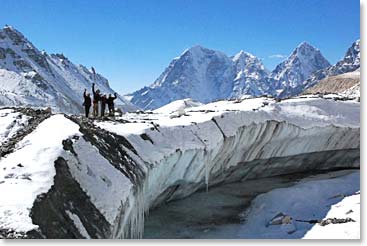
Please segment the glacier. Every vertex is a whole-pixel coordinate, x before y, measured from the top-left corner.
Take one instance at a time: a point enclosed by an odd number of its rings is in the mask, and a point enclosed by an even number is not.
[[[2,195],[0,205],[0,235],[6,237],[10,234],[20,238],[141,238],[143,234],[145,216],[149,216],[149,210],[166,202],[186,197],[201,189],[210,189],[217,185],[239,181],[307,171],[360,168],[360,103],[354,100],[340,101],[312,96],[304,96],[281,101],[264,97],[250,99],[222,101],[185,108],[182,115],[169,110],[165,112],[139,111],[126,114],[116,120],[94,121],[78,116],[57,114],[48,116],[27,135],[10,135],[3,145],[10,141],[14,143],[5,155],[0,155],[0,191]],[[0,109],[0,117],[10,113],[16,118],[17,108]],[[20,195],[25,187],[32,190],[31,196],[25,198]],[[47,135],[40,144],[36,141],[38,134]],[[27,117],[38,117],[46,112],[40,111],[36,114]],[[9,214],[19,216],[20,220],[14,220]]]

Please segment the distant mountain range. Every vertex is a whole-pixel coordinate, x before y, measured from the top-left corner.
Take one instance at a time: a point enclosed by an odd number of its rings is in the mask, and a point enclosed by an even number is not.
[[[297,95],[310,88],[326,77],[354,71],[360,67],[360,56],[359,39],[348,50],[344,58],[336,64],[331,66],[318,49],[306,42],[301,43],[289,56],[272,71],[266,69],[260,59],[249,53],[242,51],[231,57],[221,52],[208,49],[201,46],[195,46],[186,50],[178,57],[174,59],[154,83],[124,97],[119,95],[115,105],[126,111],[133,111],[139,109],[156,109],[174,101],[188,98],[203,103],[211,102],[216,100],[267,95],[283,98]],[[0,32],[0,106],[22,106],[43,107],[50,106],[54,111],[69,113],[80,113],[82,109],[82,95],[84,88],[91,90],[91,84],[95,81],[97,87],[104,93],[108,94],[116,92],[109,85],[108,80],[98,73],[95,79],[92,72],[83,65],[75,65],[66,57],[62,54],[49,54],[38,49],[18,31],[12,27],[6,25]]]
[[[289,56],[286,60],[279,64],[273,71],[269,72],[257,57],[241,50],[236,56],[229,57],[221,52],[212,50],[199,46],[195,46],[183,52],[183,54],[173,60],[166,69],[152,85],[143,88],[126,96],[132,103],[143,109],[155,109],[176,100],[190,98],[205,103],[221,99],[225,99],[266,95],[283,98],[300,94],[306,89],[311,87],[325,77],[352,71],[359,68],[359,39],[348,50],[343,60],[332,66],[324,57],[319,50],[306,42],[301,43]]]
[[[110,94],[115,92],[110,87],[107,79],[100,74],[96,74],[96,79],[90,70],[83,66],[74,64],[62,54],[49,54],[39,50],[18,31],[11,26],[5,26],[0,32],[0,106],[23,106],[44,107],[49,106],[55,111],[70,113],[80,113],[82,109],[83,92],[86,87],[91,93],[91,85],[95,80],[96,88],[100,89],[102,93]],[[138,108],[129,102],[122,96],[118,96],[115,104],[125,110],[135,110]]]

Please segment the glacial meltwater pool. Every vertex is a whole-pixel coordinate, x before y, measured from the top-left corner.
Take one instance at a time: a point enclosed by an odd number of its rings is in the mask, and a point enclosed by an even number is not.
[[[258,217],[249,215],[249,209],[252,202],[257,196],[279,188],[296,187],[298,193],[308,191],[320,196],[305,202],[299,200],[310,194],[297,194],[289,189],[285,189],[290,195],[285,198],[292,208],[293,214],[297,216],[306,216],[315,218],[325,216],[329,208],[319,209],[311,205],[320,206],[320,197],[325,197],[325,203],[335,204],[342,199],[343,194],[339,197],[334,195],[339,186],[346,188],[344,193],[351,193],[359,191],[359,170],[342,170],[322,173],[293,174],[228,184],[210,188],[208,192],[200,191],[184,199],[170,202],[150,211],[145,220],[144,238],[149,239],[208,239],[221,238],[225,239],[252,238],[301,238],[313,225],[298,222],[290,229],[286,227],[279,228],[271,227],[268,232],[261,229],[264,217],[279,213],[281,209],[269,208],[266,214]],[[319,195],[316,187],[316,192],[307,186],[302,188],[302,183],[313,184],[313,187],[323,186]],[[247,223],[254,225],[259,224],[258,230],[245,225]],[[303,203],[310,207],[306,212],[297,210],[305,209]],[[347,189],[345,182],[349,182]],[[252,221],[247,221],[250,216]],[[350,176],[348,180],[344,178]],[[311,211],[313,208],[316,212]]]

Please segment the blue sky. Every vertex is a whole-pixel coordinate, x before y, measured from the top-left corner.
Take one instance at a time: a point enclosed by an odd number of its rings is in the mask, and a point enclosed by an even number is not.
[[[9,24],[18,29],[39,48],[51,53],[62,52],[74,63],[95,67],[97,71],[109,79],[112,87],[123,94],[130,92],[152,83],[166,67],[172,59],[180,54],[187,48],[197,44],[233,55],[243,49],[261,58],[268,69],[273,69],[282,59],[280,55],[288,55],[301,41],[307,41],[321,50],[324,56],[332,63],[342,58],[346,50],[360,35],[360,5],[359,0],[214,0],[89,0],[1,0],[0,25]]]

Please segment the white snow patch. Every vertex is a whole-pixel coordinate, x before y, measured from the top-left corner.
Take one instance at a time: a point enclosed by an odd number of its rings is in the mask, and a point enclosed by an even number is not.
[[[185,99],[174,101],[164,106],[153,111],[153,112],[158,113],[171,113],[176,112],[180,110],[184,110],[190,108],[199,106],[203,105],[202,103],[195,101],[189,98],[188,98],[186,99]]]
[[[38,227],[32,223],[29,213],[34,201],[39,194],[45,193],[50,189],[53,184],[53,178],[56,173],[54,162],[63,152],[62,144],[62,140],[66,139],[73,135],[78,134],[79,126],[68,120],[62,115],[55,115],[44,121],[31,133],[16,145],[17,151],[10,154],[0,160],[0,194],[8,194],[0,196],[0,228],[10,228],[19,231],[29,231]]]
[[[306,128],[317,126],[321,127],[329,125],[332,125],[344,127],[359,127],[360,119],[360,103],[353,101],[339,102],[341,101],[326,100],[314,98],[297,98],[283,101],[277,104],[272,104],[264,110],[274,115],[275,119],[287,121],[287,122]]]
[[[73,220],[74,224],[77,228],[81,235],[87,239],[90,239],[90,236],[84,226],[80,219],[77,215],[73,213],[68,210],[66,210],[66,212],[70,219]]]
[[[344,196],[349,196],[360,190],[360,174],[359,171],[348,175],[331,179],[317,180],[310,181],[306,179],[292,187],[272,190],[255,198],[247,212],[246,221],[238,229],[238,236],[242,238],[301,238],[312,228],[313,224],[296,221],[297,220],[320,220],[330,216],[345,218],[349,216],[341,213],[349,211],[349,207],[356,211],[355,217],[359,222],[359,205],[355,198],[349,198],[343,203],[332,206],[342,200]],[[353,222],[342,224],[325,226],[323,230],[329,232],[325,237],[332,239],[342,236],[349,238],[354,238],[359,237],[359,223]],[[269,225],[269,222],[279,213],[291,216],[293,221],[289,224],[277,225]],[[318,238],[323,231],[318,231],[319,226],[316,226],[308,237]],[[336,207],[344,206],[342,209],[336,211]],[[346,232],[342,235],[337,234],[341,231]],[[333,228],[335,229],[332,234]]]
[[[311,230],[307,232],[303,238],[306,239],[360,239],[360,194],[356,194],[345,198],[340,202],[332,206],[331,209],[325,217],[326,218],[351,218],[356,222],[350,222],[342,224],[331,224],[324,226],[317,224],[313,226]]]
[[[97,148],[82,138],[73,144],[74,151],[78,154],[78,158],[76,160],[71,153],[65,153],[63,157],[66,159],[72,175],[86,193],[90,197],[91,201],[104,216],[110,224],[114,224],[115,220],[119,215],[121,207],[126,200],[133,186],[129,179],[111,165],[111,163],[102,156]]]

